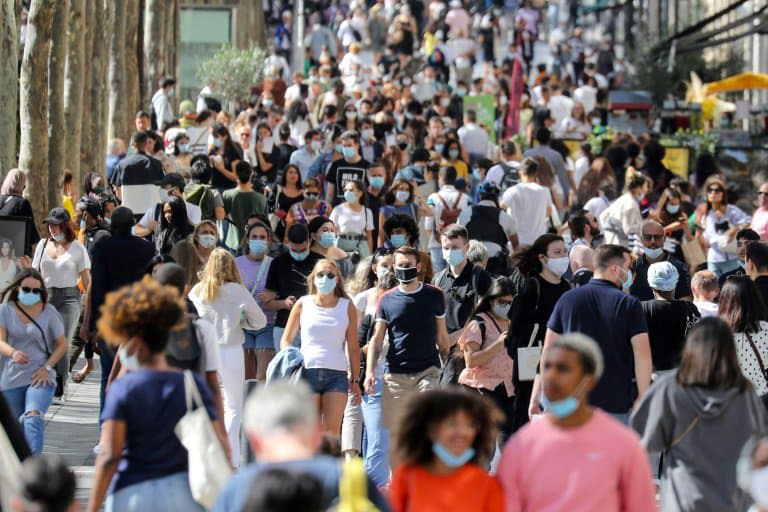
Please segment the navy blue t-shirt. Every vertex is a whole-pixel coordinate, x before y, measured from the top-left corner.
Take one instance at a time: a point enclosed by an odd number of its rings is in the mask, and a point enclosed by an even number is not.
[[[578,332],[592,337],[599,345],[602,351],[605,371],[590,395],[589,403],[610,413],[625,413],[630,410],[636,396],[636,388],[634,368],[634,357],[630,339],[648,330],[641,303],[637,298],[624,293],[612,282],[600,279],[592,279],[589,283],[565,293],[558,301],[548,323],[548,328],[560,334]]]
[[[101,417],[102,421],[113,420],[126,422],[125,443],[117,471],[110,485],[110,494],[125,487],[149,480],[163,477],[188,470],[188,454],[174,432],[176,424],[187,413],[183,373],[178,371],[157,371],[140,369],[114,381],[109,388]],[[211,419],[216,419],[217,415],[207,384],[195,373],[195,380],[202,399]]]
[[[443,293],[439,288],[423,283],[417,291],[406,293],[396,287],[381,296],[376,318],[378,322],[386,323],[389,336],[389,349],[386,356],[390,373],[416,373],[421,372],[433,366],[440,368],[439,354],[436,345],[437,337],[436,318],[445,317],[445,301]]]

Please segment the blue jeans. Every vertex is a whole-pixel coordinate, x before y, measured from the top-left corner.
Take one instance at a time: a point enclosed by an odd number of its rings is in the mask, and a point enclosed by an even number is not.
[[[64,326],[64,334],[67,344],[67,351],[56,365],[56,371],[62,382],[62,391],[65,387],[69,376],[69,359],[66,355],[70,350],[75,332],[81,312],[81,298],[80,293],[77,287],[70,287],[68,288],[50,288],[50,304],[55,307],[62,319]]]
[[[335,392],[347,394],[349,390],[349,385],[347,372],[338,370],[323,368],[305,368],[303,374],[305,380],[310,386],[314,393],[322,395],[326,393]]]
[[[103,409],[107,383],[114,361],[115,354],[111,351],[113,350],[107,346],[103,339],[99,338],[98,341],[98,345],[100,349],[101,375],[100,392],[99,399],[100,397],[100,416]],[[99,420],[101,424],[101,418]]]
[[[38,455],[42,454],[44,443],[44,416],[52,402],[55,389],[55,384],[41,386],[25,386],[9,389],[2,392],[14,417],[18,418],[22,426],[26,440],[33,454]],[[37,415],[29,415],[30,411],[38,411]]]
[[[267,349],[271,350],[274,349],[273,326],[269,325],[259,330],[254,330],[244,329],[245,341],[243,348],[247,350]]]
[[[447,264],[442,254],[442,247],[430,247],[430,253],[433,267],[434,275],[446,268]]]
[[[181,472],[168,476],[144,481],[121,489],[114,493],[107,496],[105,506],[105,512],[127,512],[157,510],[172,512],[203,511],[202,507],[194,501],[189,485],[187,472]]]
[[[273,338],[274,342],[275,350],[279,352],[281,350],[281,346],[280,346],[283,333],[285,331],[285,327],[279,327],[275,326],[273,329]],[[298,330],[293,342],[293,347],[300,347],[300,330]]]
[[[382,398],[383,382],[382,378],[377,378],[375,389],[372,393],[363,395],[361,405],[364,423],[363,444],[363,451],[365,470],[377,487],[384,487],[389,482],[390,468],[388,456],[389,452],[389,431],[382,426]]]

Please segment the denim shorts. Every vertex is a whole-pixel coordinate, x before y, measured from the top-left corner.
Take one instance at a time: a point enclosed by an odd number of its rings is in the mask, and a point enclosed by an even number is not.
[[[261,349],[268,349],[273,350],[275,349],[273,339],[273,326],[270,325],[259,330],[248,330],[244,329],[245,340],[243,348],[248,350]]]
[[[343,371],[321,368],[310,368],[303,370],[303,377],[311,387],[314,393],[319,394],[335,392],[347,394],[349,387],[347,371]]]

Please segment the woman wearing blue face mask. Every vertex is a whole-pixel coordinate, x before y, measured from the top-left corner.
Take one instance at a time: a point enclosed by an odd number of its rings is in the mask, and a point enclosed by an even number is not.
[[[486,468],[495,445],[495,413],[489,403],[475,394],[454,390],[435,390],[415,395],[402,413],[394,442],[395,461],[390,490],[390,502],[393,512],[405,512],[415,510],[422,512],[436,512],[448,510],[474,510],[488,512],[501,512],[504,508],[503,492],[499,482],[489,475]]]
[[[297,332],[301,332],[301,352],[303,357],[304,375],[315,395],[315,403],[325,432],[336,435],[340,432],[348,392],[352,394],[354,403],[359,403],[361,395],[360,380],[360,350],[357,329],[357,311],[344,291],[342,277],[338,267],[332,260],[324,259],[317,262],[308,278],[309,293],[298,300],[292,309],[281,340],[281,348],[290,347]]]
[[[44,416],[53,399],[56,383],[56,373],[53,368],[59,361],[66,360],[65,354],[67,350],[64,325],[60,315],[48,301],[48,294],[42,277],[35,269],[24,269],[12,283],[3,291],[0,307],[0,357],[0,390],[8,403],[14,417],[19,419],[32,453],[39,456],[43,450]]]
[[[267,325],[263,328],[256,331],[245,329],[245,342],[243,346],[245,353],[245,379],[265,380],[267,366],[275,353],[273,330],[276,312],[272,311],[265,307],[261,295],[265,288],[267,278],[273,259],[268,254],[268,249],[271,243],[271,229],[265,224],[258,221],[253,223],[247,228],[243,242],[243,256],[236,258],[235,262],[243,280],[243,285],[249,290],[259,306],[264,312],[267,319]]]
[[[662,225],[667,236],[667,241],[675,246],[673,254],[679,261],[685,261],[685,257],[682,251],[681,244],[684,239],[689,241],[694,239],[686,215],[682,208],[682,197],[679,191],[668,187],[661,195],[656,211],[652,213],[651,218],[654,218]]]
[[[242,150],[238,144],[234,142],[227,127],[223,124],[218,123],[212,128],[213,143],[208,152],[214,167],[214,171],[211,177],[211,185],[221,192],[232,188],[236,186],[237,180],[235,170],[238,162],[244,159]]]
[[[353,271],[353,263],[350,258],[350,254],[343,250],[337,247],[338,241],[337,227],[333,221],[325,217],[316,217],[307,225],[311,240],[310,251],[334,262],[339,266],[342,275],[346,277]]]
[[[379,235],[378,246],[381,247],[384,243],[384,223],[392,216],[398,214],[411,216],[417,224],[420,215],[421,209],[417,201],[417,192],[413,183],[402,179],[396,179],[393,183],[385,197],[385,206],[382,207],[379,214]]]
[[[191,168],[191,161],[192,155],[190,151],[190,140],[186,133],[187,132],[180,132],[175,138],[173,142],[174,145],[172,161],[173,167],[173,171],[185,175],[189,175]]]
[[[211,221],[205,220],[196,225],[192,233],[191,240],[195,248],[199,261],[198,270],[201,270],[206,265],[211,254],[215,248],[220,246],[229,250],[227,247],[219,243],[219,237],[218,230],[215,223]]]
[[[361,258],[369,255],[373,249],[373,237],[374,221],[372,212],[365,204],[365,197],[362,182],[355,180],[346,183],[344,187],[344,196],[345,202],[337,206],[330,215],[330,219],[339,226],[340,234],[338,240],[338,245],[342,250],[350,252],[357,252]]]
[[[452,166],[456,169],[457,174],[457,178],[462,178],[467,180],[469,176],[469,166],[463,158],[463,151],[461,145],[457,139],[449,139],[444,146],[442,154],[443,160],[440,165],[441,167]]]
[[[45,286],[48,290],[50,303],[61,315],[64,325],[64,335],[69,346],[73,337],[81,311],[81,284],[84,291],[90,287],[91,274],[90,270],[91,264],[87,250],[75,237],[72,220],[64,208],[53,208],[44,222],[48,225],[49,238],[43,239],[38,244],[31,262],[26,259],[20,260],[23,266],[31,267],[38,270],[43,278]],[[69,373],[69,358],[62,358],[56,366],[57,382],[56,397],[63,397]]]

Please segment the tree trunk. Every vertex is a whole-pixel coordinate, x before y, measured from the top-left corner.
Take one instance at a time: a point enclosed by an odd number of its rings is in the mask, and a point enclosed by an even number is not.
[[[31,0],[20,79],[20,123],[21,127],[20,142],[19,166],[27,175],[27,183],[25,194],[31,203],[35,218],[39,222],[46,217],[49,205],[47,200],[48,180],[48,111],[47,98],[48,64],[51,42],[52,26],[56,0]]]
[[[125,81],[125,52],[126,2],[120,1],[114,3],[114,14],[112,19],[111,42],[109,65],[109,106],[108,139],[117,137],[126,138],[124,119]]]
[[[145,109],[141,103],[140,94],[137,47],[138,41],[139,5],[139,0],[126,0],[126,6],[126,98],[126,114],[125,118],[126,124],[126,133],[131,133],[134,128],[134,114],[139,110]]]
[[[94,147],[90,128],[92,112],[90,108],[91,101],[89,96],[90,90],[89,85],[94,78],[92,57],[93,53],[93,43],[95,28],[95,19],[94,14],[95,4],[94,0],[86,0],[83,16],[83,71],[81,80],[82,96],[80,124],[79,165],[79,171],[76,175],[78,186],[82,183],[85,173],[92,170],[91,164],[93,160]]]
[[[67,56],[67,30],[69,11],[69,0],[59,0],[53,21],[51,49],[49,61],[48,98],[49,126],[48,130],[49,136],[49,184],[58,184],[62,179],[65,166],[66,150],[66,128],[64,90],[65,67]],[[48,186],[48,202],[52,205],[59,204],[61,199],[56,186]]]
[[[17,131],[18,91],[18,33],[15,0],[0,0],[0,119],[4,120],[0,125],[0,138],[3,142],[0,146],[0,171],[3,176],[16,165]]]
[[[143,41],[145,73],[144,74],[145,85],[144,88],[147,96],[143,99],[143,104],[149,105],[151,98],[158,86],[158,80],[160,76],[162,36],[163,28],[162,22],[163,0],[145,0]]]
[[[255,34],[256,38],[255,42],[263,48],[266,48],[267,39],[266,41],[265,13],[260,2],[254,2],[251,7],[254,16],[253,31],[252,33]],[[282,78],[286,80],[287,76]]]
[[[69,29],[69,41],[65,83],[65,108],[67,128],[66,139],[67,156],[65,165],[78,180],[80,175],[80,152],[82,131],[83,103],[83,89],[85,84],[83,77],[85,66],[84,57],[85,35],[85,0],[71,0],[70,6]]]
[[[180,21],[179,12],[179,4],[178,0],[168,0],[166,5],[165,16],[164,49],[164,58],[165,68],[164,75],[172,77],[179,81],[179,76],[177,76],[177,55],[179,44],[179,26],[176,24]],[[181,98],[179,93],[176,96],[170,99],[174,112],[178,112],[178,103]],[[180,92],[180,85],[177,85],[176,92]]]
[[[89,129],[94,150],[90,167],[103,174],[105,170],[105,160],[107,141],[108,96],[105,92],[104,84],[108,83],[107,63],[109,58],[109,49],[110,39],[106,30],[93,30],[92,66],[92,78],[90,84],[91,125]],[[94,19],[101,20],[100,25],[106,27],[112,27],[113,5],[113,0],[96,0],[94,10]]]

